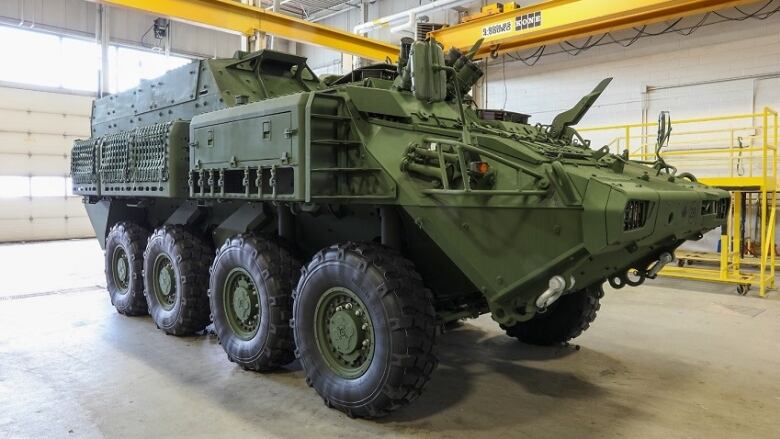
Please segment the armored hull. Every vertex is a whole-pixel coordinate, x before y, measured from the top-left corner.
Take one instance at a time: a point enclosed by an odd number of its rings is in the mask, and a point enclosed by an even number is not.
[[[201,329],[212,320],[229,358],[249,368],[263,370],[284,365],[297,351],[310,382],[329,404],[354,415],[370,417],[386,414],[417,396],[435,364],[432,350],[435,326],[488,312],[511,334],[530,343],[557,343],[577,335],[595,316],[603,282],[636,285],[655,275],[679,245],[723,224],[729,205],[728,193],[702,185],[662,162],[641,163],[594,148],[572,128],[606,87],[608,80],[548,126],[527,124],[526,116],[501,110],[477,110],[467,93],[482,73],[472,61],[473,52],[444,54],[434,41],[404,44],[400,66],[375,65],[323,82],[311,72],[303,58],[274,52],[238,53],[234,59],[197,61],[130,91],[95,101],[91,138],[74,144],[72,168],[75,193],[81,194],[101,245],[105,248],[109,289],[117,309],[128,314],[150,312],[160,328],[177,335]],[[550,318],[564,313],[582,318]]]

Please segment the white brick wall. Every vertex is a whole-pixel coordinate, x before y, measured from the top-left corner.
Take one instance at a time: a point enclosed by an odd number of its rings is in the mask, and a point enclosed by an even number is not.
[[[764,21],[754,20],[723,23],[701,28],[688,37],[674,33],[661,36],[643,38],[628,48],[612,44],[591,49],[575,57],[565,54],[545,56],[533,68],[508,59],[505,66],[506,96],[500,59],[493,61],[488,73],[487,107],[501,107],[506,99],[507,109],[531,114],[534,121],[548,123],[559,112],[571,106],[601,79],[611,76],[615,79],[592,111],[582,122],[582,126],[636,122],[643,118],[643,98],[648,97],[649,118],[654,119],[658,111],[668,109],[678,118],[755,111],[766,105],[780,108],[780,93],[776,92],[777,82],[769,80],[759,81],[752,77],[757,75],[780,76],[780,13]],[[646,88],[680,86],[660,92],[654,91],[644,96]],[[724,81],[720,84],[693,85],[708,81]],[[556,44],[549,51],[560,51]],[[696,22],[699,18],[691,18],[689,22]]]

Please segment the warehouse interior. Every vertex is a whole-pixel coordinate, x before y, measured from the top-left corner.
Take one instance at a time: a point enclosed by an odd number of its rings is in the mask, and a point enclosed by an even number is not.
[[[780,0],[743,1],[651,0],[634,1],[562,0],[504,2],[457,0],[7,0],[0,2],[0,268],[0,437],[427,437],[665,437],[775,438],[780,430],[780,353],[774,333],[780,330],[780,295],[775,291],[776,238],[778,114],[780,98]],[[74,143],[95,136],[98,103],[142,89],[175,85],[155,78],[201,61],[235,57],[236,52],[275,51],[303,57],[318,81],[359,87],[345,78],[378,63],[398,63],[402,39],[435,42],[465,51],[481,40],[473,61],[483,74],[468,91],[470,107],[501,111],[501,117],[523,117],[531,127],[546,128],[607,77],[612,82],[573,125],[591,149],[650,164],[655,158],[696,176],[699,182],[730,194],[720,225],[675,248],[674,258],[634,273],[640,286],[623,288],[632,276],[602,278],[604,294],[580,337],[542,347],[510,337],[490,312],[464,315],[437,325],[434,351],[439,363],[422,393],[411,404],[377,419],[334,408],[328,397],[315,393],[301,357],[269,373],[258,373],[228,360],[214,324],[184,337],[166,335],[152,315],[128,317],[113,307],[104,250],[108,230],[88,214],[90,199],[71,175]],[[541,245],[516,257],[531,260],[544,251]],[[517,234],[535,234],[535,228],[511,226]],[[410,147],[386,140],[401,155]],[[465,221],[454,230],[469,236]]]

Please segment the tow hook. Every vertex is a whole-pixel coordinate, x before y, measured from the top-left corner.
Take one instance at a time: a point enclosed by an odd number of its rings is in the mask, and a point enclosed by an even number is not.
[[[651,279],[655,279],[663,267],[672,262],[674,258],[672,254],[667,251],[659,256],[659,260],[648,270],[646,277]]]
[[[568,286],[564,277],[560,275],[556,275],[549,279],[548,288],[537,298],[536,303],[537,308],[544,309],[548,307],[553,303],[566,291],[574,287],[575,281],[573,275],[570,279],[570,282]]]
[[[658,260],[654,262],[653,266],[647,270],[635,269],[630,269],[622,274],[608,278],[608,283],[615,289],[621,289],[627,285],[635,287],[641,285],[647,279],[655,279],[660,271],[665,266],[674,260],[673,254],[666,252],[660,255]],[[636,279],[630,278],[628,273],[632,271]]]

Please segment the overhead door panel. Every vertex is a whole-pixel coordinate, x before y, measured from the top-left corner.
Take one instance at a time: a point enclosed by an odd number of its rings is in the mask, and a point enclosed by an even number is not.
[[[79,136],[64,136],[61,134],[35,134],[24,132],[5,131],[0,134],[3,140],[0,144],[0,154],[6,153],[43,154],[69,154],[73,142],[76,138],[83,137],[86,133],[81,132]],[[84,131],[82,126],[81,131]]]
[[[4,131],[38,134],[53,134],[62,135],[71,134],[82,135],[84,132],[84,121],[90,119],[87,117],[64,113],[61,114],[48,112],[19,109],[10,109],[0,107],[0,125]]]
[[[76,138],[88,138],[90,132],[89,119],[93,97],[89,96],[0,87],[0,242],[85,237],[94,235],[80,198],[68,196],[66,179],[69,175],[70,148]]]

